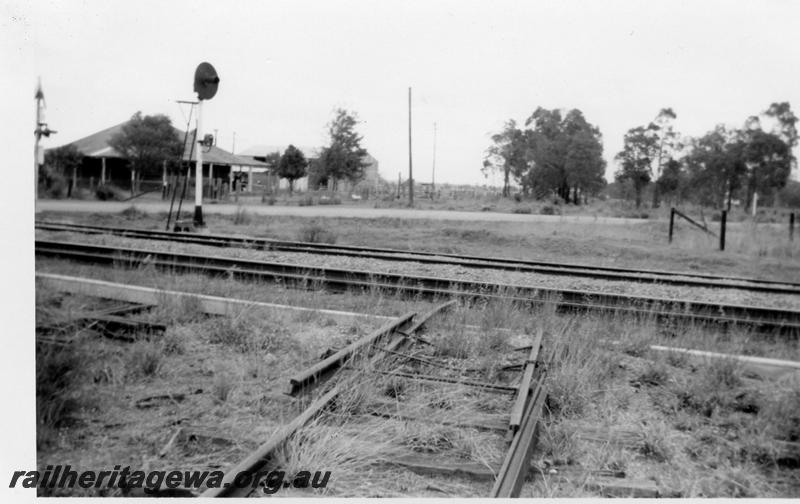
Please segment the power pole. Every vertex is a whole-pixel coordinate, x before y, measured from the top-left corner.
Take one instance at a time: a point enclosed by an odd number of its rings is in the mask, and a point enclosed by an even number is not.
[[[39,174],[41,161],[40,156],[41,155],[39,143],[42,136],[50,137],[49,135],[57,132],[49,129],[45,120],[44,109],[46,105],[41,85],[41,79],[39,79],[35,95],[36,105],[36,127],[34,132],[35,136],[34,155],[35,177],[35,201],[38,201],[38,196]]]
[[[411,86],[408,89],[408,133],[409,155],[409,206],[413,207],[414,192],[413,181],[412,156],[412,135],[411,130],[412,126],[411,97]]]
[[[436,152],[436,141],[437,125],[434,121],[434,130],[433,149],[433,153],[432,176],[432,182],[431,187],[432,193],[435,193],[435,174]],[[433,195],[432,198],[433,200]]]

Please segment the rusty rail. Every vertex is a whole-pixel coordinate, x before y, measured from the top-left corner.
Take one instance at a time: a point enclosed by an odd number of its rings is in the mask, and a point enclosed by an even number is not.
[[[510,446],[494,484],[491,493],[491,497],[500,498],[508,498],[519,497],[525,478],[529,471],[530,460],[537,441],[539,420],[546,395],[546,390],[544,384],[546,378],[547,366],[536,366],[537,359],[541,351],[542,333],[539,331],[535,339],[517,398],[512,411],[509,428],[513,435]],[[534,371],[538,371],[538,375],[534,375]],[[526,391],[522,389],[528,387]]]
[[[243,474],[249,474],[251,478],[269,462],[274,452],[279,448],[301,428],[325,410],[346,388],[349,384],[339,383],[315,401],[299,415],[272,435],[268,440],[242,461],[227,471],[219,488],[208,488],[200,497],[246,497],[256,489],[258,481],[251,481],[246,485],[240,486],[236,484],[236,478]],[[421,316],[404,331],[397,330],[412,320],[417,315],[413,313],[404,315],[371,334],[372,338],[362,338],[359,345],[343,356],[345,360],[357,350],[366,348],[377,340],[390,334],[394,336],[384,348],[394,351],[409,341],[407,335],[420,330],[430,317],[452,306],[453,302],[446,302]],[[370,358],[369,364],[374,365],[384,358],[385,354],[379,351]],[[319,378],[317,366],[313,366],[303,376]],[[334,370],[340,367],[343,360],[330,360]],[[314,381],[304,380],[301,388]]]

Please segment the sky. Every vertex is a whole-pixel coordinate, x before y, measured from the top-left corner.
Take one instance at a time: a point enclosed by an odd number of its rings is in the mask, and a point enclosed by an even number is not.
[[[126,120],[137,111],[167,114],[179,128],[185,128],[188,109],[175,101],[193,99],[192,84],[195,67],[204,60],[215,66],[221,79],[217,96],[204,104],[204,130],[217,133],[219,147],[239,152],[255,144],[323,146],[328,140],[326,126],[339,106],[357,114],[364,147],[378,159],[381,175],[393,181],[408,172],[408,87],[412,88],[413,161],[415,180],[430,182],[434,160],[434,126],[436,122],[436,182],[501,184],[500,177],[485,179],[480,170],[491,136],[511,117],[521,123],[537,108],[577,108],[603,132],[608,179],[612,178],[625,131],[653,120],[661,108],[670,107],[677,113],[676,128],[683,135],[701,135],[719,123],[738,126],[776,101],[788,101],[800,110],[800,44],[796,34],[800,5],[797,1],[417,1],[135,1],[6,1],[0,5],[3,67],[19,68],[12,79],[23,91],[15,100],[14,127],[29,131],[35,126],[33,94],[37,77],[41,77],[47,103],[47,121],[58,133],[43,142],[46,148],[61,145]]]

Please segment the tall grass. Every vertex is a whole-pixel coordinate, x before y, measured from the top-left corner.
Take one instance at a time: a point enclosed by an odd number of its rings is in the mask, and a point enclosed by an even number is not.
[[[36,344],[36,399],[37,421],[39,428],[45,430],[58,428],[68,421],[71,415],[80,408],[80,403],[77,393],[76,388],[82,375],[83,363],[75,345],[58,346],[49,344]]]

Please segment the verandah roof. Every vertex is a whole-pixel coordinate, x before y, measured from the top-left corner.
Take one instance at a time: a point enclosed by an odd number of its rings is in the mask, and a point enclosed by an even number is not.
[[[107,143],[116,134],[121,131],[126,121],[75,141],[66,145],[74,145],[85,157],[102,158],[122,158],[124,157]],[[249,166],[261,168],[268,168],[267,164],[250,158],[237,156],[216,146],[208,148],[203,148],[203,162],[211,164],[233,166]],[[190,153],[195,130],[191,130],[183,157],[183,161],[195,161],[197,157],[197,150],[200,146],[196,145],[194,151]],[[174,128],[182,143],[185,133],[184,131]]]

